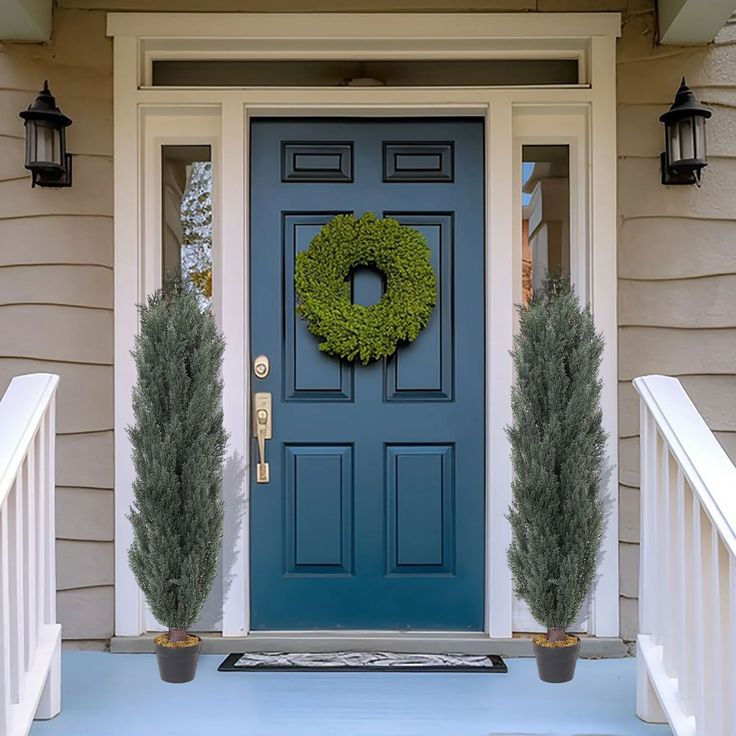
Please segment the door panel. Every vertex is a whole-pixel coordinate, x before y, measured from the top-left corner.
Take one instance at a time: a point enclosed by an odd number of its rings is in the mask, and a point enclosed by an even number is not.
[[[352,447],[347,446],[286,446],[285,451],[284,471],[285,477],[285,525],[287,549],[288,572],[294,574],[350,574],[352,570],[353,528],[352,502],[353,494],[352,465]]]
[[[250,495],[251,559],[251,618],[253,630],[344,629],[482,630],[484,606],[485,393],[483,121],[465,118],[428,120],[338,119],[256,119],[251,125],[250,279],[251,305],[251,355],[267,354],[272,370],[264,380],[253,377],[253,390],[273,394],[273,438],[267,441],[270,483],[256,484],[254,461]],[[423,232],[438,279],[437,303],[427,329],[389,359],[364,366],[325,355],[295,312],[294,257],[335,214],[368,212],[394,218]],[[353,302],[370,305],[382,298],[382,277],[363,267],[352,274]]]

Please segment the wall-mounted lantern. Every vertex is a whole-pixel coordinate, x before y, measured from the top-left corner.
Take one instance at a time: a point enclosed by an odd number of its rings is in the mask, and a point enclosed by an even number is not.
[[[660,121],[665,125],[665,152],[661,154],[662,183],[666,185],[678,185],[699,184],[702,170],[707,164],[706,137],[706,119],[712,115],[710,110],[699,103],[691,89],[687,86],[683,78],[673,103],[669,110],[660,116]]]
[[[65,130],[73,121],[62,113],[56,105],[55,99],[45,80],[43,89],[30,106],[18,114],[25,120],[26,138],[26,147],[25,168],[32,172],[32,186],[53,187],[70,187],[72,182],[72,155],[66,152]]]

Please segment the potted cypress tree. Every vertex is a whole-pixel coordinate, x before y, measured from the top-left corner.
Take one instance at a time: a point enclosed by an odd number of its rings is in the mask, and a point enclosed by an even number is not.
[[[582,307],[567,281],[548,277],[526,306],[520,307],[520,327],[513,349],[516,379],[512,394],[512,426],[508,428],[515,474],[509,518],[513,536],[507,555],[517,595],[526,602],[534,619],[548,630],[532,640],[540,678],[547,682],[567,682],[573,677],[581,640],[567,633],[585,601],[595,578],[605,516],[601,490],[606,436],[602,426],[600,364],[604,339],[597,333],[590,310]]]
[[[223,509],[220,489],[227,436],[223,426],[221,365],[225,343],[209,310],[201,311],[196,294],[173,277],[140,308],[140,329],[133,354],[137,369],[137,382],[133,394],[134,425],[128,429],[135,464],[134,502],[129,515],[135,538],[129,550],[129,563],[154,617],[168,631],[154,639],[161,678],[167,682],[188,682],[194,678],[202,640],[188,633],[199,614],[213,582],[222,537]]]

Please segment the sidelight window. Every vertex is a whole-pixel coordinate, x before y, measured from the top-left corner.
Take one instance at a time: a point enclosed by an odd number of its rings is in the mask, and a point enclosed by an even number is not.
[[[522,150],[522,266],[522,301],[527,303],[533,290],[540,285],[547,274],[569,278],[571,274],[570,239],[570,198],[569,147],[565,145],[523,145]]]
[[[167,274],[181,270],[182,279],[194,289],[203,307],[211,304],[212,294],[212,166],[210,145],[164,145],[162,149],[162,273]]]

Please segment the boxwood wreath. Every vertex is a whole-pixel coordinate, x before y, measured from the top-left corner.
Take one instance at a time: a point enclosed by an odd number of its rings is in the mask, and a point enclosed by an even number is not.
[[[392,355],[400,342],[412,342],[428,323],[436,300],[436,276],[430,261],[430,249],[421,233],[390,218],[378,219],[374,213],[366,213],[358,220],[352,215],[338,215],[323,227],[306,249],[297,254],[295,268],[295,285],[298,298],[297,313],[307,321],[309,331],[321,339],[319,350],[349,360],[359,359],[364,364]],[[354,269],[361,266],[374,267],[385,276],[385,293],[378,303],[366,306],[352,303],[349,276]]]

